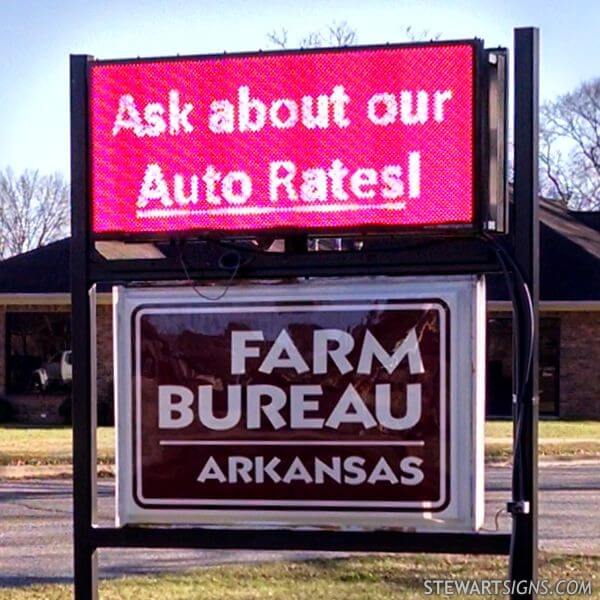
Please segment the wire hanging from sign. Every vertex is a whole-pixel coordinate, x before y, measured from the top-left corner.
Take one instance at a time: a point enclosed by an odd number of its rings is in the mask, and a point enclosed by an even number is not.
[[[196,294],[204,299],[215,303],[225,297],[238,273],[240,267],[242,263],[242,259],[240,253],[232,250],[228,255],[235,255],[237,259],[232,271],[232,273],[222,292],[216,296],[212,297],[200,291],[190,276],[183,255],[183,251],[179,255],[179,260],[185,274],[187,280]],[[224,268],[223,261],[224,255],[220,261],[221,267]]]

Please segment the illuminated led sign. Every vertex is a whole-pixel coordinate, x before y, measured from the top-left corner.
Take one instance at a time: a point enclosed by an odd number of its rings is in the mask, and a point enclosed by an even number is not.
[[[190,58],[92,62],[90,67],[89,100],[92,228],[97,237],[193,234],[243,234],[281,231],[362,231],[425,226],[473,226],[476,222],[477,175],[475,145],[477,134],[475,73],[480,42],[465,42]]]

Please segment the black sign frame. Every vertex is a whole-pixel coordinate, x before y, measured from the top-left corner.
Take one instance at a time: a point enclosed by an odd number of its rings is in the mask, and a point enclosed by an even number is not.
[[[272,50],[265,52],[242,52],[215,54],[97,60],[88,55],[87,60],[86,88],[94,66],[130,64],[171,61],[205,61],[266,56],[328,54],[355,52],[359,55],[362,51],[404,49],[424,47],[444,47],[460,45],[472,46],[473,53],[473,82],[472,149],[473,153],[472,204],[473,215],[470,223],[445,223],[426,225],[410,225],[402,224],[339,228],[311,228],[309,232],[313,236],[390,235],[473,236],[483,233],[488,208],[489,174],[487,159],[489,151],[489,139],[487,134],[489,125],[488,101],[487,54],[481,39],[468,39],[362,45],[338,47]],[[298,229],[284,227],[257,231],[204,231],[198,228],[176,231],[176,239],[193,239],[201,237],[213,239],[238,239],[242,237],[251,238],[255,236],[290,237],[299,233]],[[173,238],[173,232],[93,232],[93,205],[88,213],[92,240],[151,241],[165,241]],[[86,152],[88,163],[88,177],[91,177],[91,161],[92,146],[89,142]],[[89,88],[87,94],[88,107],[91,100]]]
[[[72,201],[71,279],[73,331],[77,331],[73,345],[73,459],[75,599],[97,598],[97,550],[105,548],[176,548],[458,553],[510,555],[510,580],[534,582],[537,576],[537,492],[538,367],[537,334],[539,287],[539,232],[537,168],[539,31],[535,28],[515,29],[515,112],[514,116],[515,164],[514,200],[511,217],[512,233],[491,241],[483,236],[463,236],[430,240],[422,236],[395,238],[374,243],[366,239],[362,249],[345,252],[308,252],[303,236],[289,242],[286,253],[262,253],[251,247],[202,243],[181,248],[175,241],[168,246],[166,259],[104,260],[94,248],[90,226],[87,97],[87,73],[91,56],[71,55],[71,153]],[[533,307],[533,320],[519,298],[513,299],[513,314],[521,332],[531,325],[531,335],[516,337],[513,372],[520,389],[514,411],[515,437],[512,502],[508,506],[513,518],[513,533],[420,533],[383,531],[310,531],[279,529],[241,529],[134,527],[115,528],[95,526],[96,487],[95,438],[96,428],[92,352],[94,322],[89,295],[95,285],[188,279],[215,280],[317,276],[484,273],[500,273],[504,269],[507,275],[527,285]],[[525,592],[513,594],[513,598],[533,598],[530,585]],[[515,258],[506,268],[502,253]],[[182,273],[183,259],[190,267]]]

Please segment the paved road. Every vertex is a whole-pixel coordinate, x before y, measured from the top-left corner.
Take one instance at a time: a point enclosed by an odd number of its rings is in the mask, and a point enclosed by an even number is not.
[[[0,482],[0,587],[33,583],[69,581],[72,575],[71,518],[71,481],[47,480],[46,481]],[[541,497],[540,528],[541,548],[550,551],[596,554],[600,555],[600,513],[598,500],[600,493],[600,465],[581,464],[543,467],[540,472]],[[121,550],[104,550],[99,554],[100,574],[104,577],[161,570],[166,571],[216,563],[292,559],[303,559],[317,554],[302,552],[179,551]],[[496,520],[500,530],[508,530],[511,522],[504,512],[495,519],[496,513],[504,507],[509,495],[509,469],[500,467],[492,467],[487,469],[486,516],[486,529],[495,529]],[[100,483],[99,515],[102,524],[111,525],[114,514],[114,482],[105,480]]]

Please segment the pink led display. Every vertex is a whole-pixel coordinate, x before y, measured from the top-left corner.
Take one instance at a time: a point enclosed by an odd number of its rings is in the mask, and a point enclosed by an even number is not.
[[[116,62],[93,62],[90,71],[89,97],[93,231],[101,236],[146,234],[266,232],[271,231],[344,231],[443,225],[472,225],[474,221],[474,80],[476,44],[472,43],[443,43],[419,46]]]

